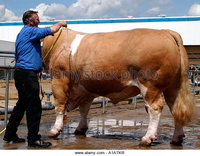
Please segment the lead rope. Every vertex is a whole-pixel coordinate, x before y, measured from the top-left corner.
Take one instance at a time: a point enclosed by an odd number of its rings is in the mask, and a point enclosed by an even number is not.
[[[69,61],[68,59],[69,63],[69,70],[71,73],[71,63],[70,65],[71,59],[70,60],[71,56],[71,51],[72,53],[69,39],[68,27],[67,29],[66,27],[67,31],[67,51],[69,51]],[[67,107],[67,102],[66,100],[65,109],[64,116],[64,120],[67,120],[67,113],[69,110],[68,105]]]
[[[69,43],[71,43],[69,41],[68,28],[67,31],[67,46],[69,46],[67,50],[69,51],[69,71],[71,71],[71,63],[70,65],[71,61],[71,56],[72,52],[71,47]]]
[[[44,64],[44,62],[46,58],[50,53],[55,46],[55,45],[59,38],[64,28],[65,27],[61,27],[61,29],[56,39],[48,51],[44,57],[42,61]]]
[[[0,133],[0,136],[6,129],[5,127]]]
[[[46,54],[43,58],[42,62],[44,63],[47,56],[48,56],[55,46],[55,45],[59,38],[64,28],[65,27],[61,27],[60,31],[56,39]],[[40,100],[42,103],[42,101],[44,97],[44,92],[42,88],[42,86],[40,86],[40,91],[42,96]],[[39,75],[40,83],[41,84],[42,73],[41,71]]]

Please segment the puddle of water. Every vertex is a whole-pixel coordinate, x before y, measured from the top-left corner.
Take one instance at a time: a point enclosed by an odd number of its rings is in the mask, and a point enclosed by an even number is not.
[[[106,119],[97,119],[89,122],[90,131],[93,131],[88,134],[90,137],[106,139],[110,139],[127,140],[134,140],[138,141],[138,144],[140,142],[142,137],[145,135],[145,131],[143,131],[147,128],[148,124],[143,121],[127,120]],[[168,142],[171,140],[171,136],[159,135],[158,138],[158,140],[153,142],[152,146],[154,146],[163,142]],[[134,130],[136,129],[137,131]]]

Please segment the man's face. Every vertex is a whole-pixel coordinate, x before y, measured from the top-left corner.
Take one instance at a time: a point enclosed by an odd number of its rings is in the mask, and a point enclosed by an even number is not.
[[[39,22],[40,24],[39,16],[37,14],[33,14],[33,18],[30,18],[29,20],[29,24],[30,26],[34,26],[38,27]]]

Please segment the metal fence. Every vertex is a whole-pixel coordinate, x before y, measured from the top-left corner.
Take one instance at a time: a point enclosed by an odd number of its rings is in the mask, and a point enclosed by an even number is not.
[[[9,91],[9,80],[12,79],[13,79],[14,71],[13,73],[14,69],[14,52],[8,51],[0,51],[0,81],[4,81],[4,79],[6,84],[5,93],[5,107],[1,107],[0,112],[0,114],[4,113],[4,126],[6,129],[8,117],[8,113],[12,111],[12,110],[8,108],[8,103],[9,97],[8,99]],[[2,133],[5,129],[4,130],[0,132]],[[6,46],[4,43],[3,46],[4,44],[6,48]]]
[[[191,89],[192,93],[195,93],[193,94],[198,95],[200,92],[200,87],[199,89],[200,83],[200,64],[194,63],[190,63],[190,69],[189,76],[188,76],[191,81]]]
[[[0,80],[5,80],[6,78],[7,70],[11,71],[10,72],[9,77],[9,79],[13,79],[13,74],[14,76],[13,71],[15,70],[13,70],[15,65],[14,58],[14,52],[6,51],[0,51]]]
[[[0,68],[1,72],[0,79],[3,80],[3,78],[6,82],[5,97],[5,108],[0,111],[4,111],[5,115],[4,120],[4,125],[6,128],[8,116],[8,103],[9,87],[9,80],[12,79],[13,78],[13,73],[14,65],[13,61],[14,57],[14,52],[6,51],[0,51],[0,59],[1,57],[0,64]],[[12,77],[11,79],[11,75],[12,75]],[[12,72],[12,74],[11,74],[10,73]]]

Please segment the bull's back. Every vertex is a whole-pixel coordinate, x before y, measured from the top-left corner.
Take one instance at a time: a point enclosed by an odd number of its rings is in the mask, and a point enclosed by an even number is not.
[[[168,66],[171,68],[176,68],[180,63],[178,48],[172,36],[168,32],[163,30],[143,29],[133,29],[135,30],[121,31],[106,33],[100,33],[90,34],[85,37],[82,41],[73,59],[77,69],[86,70],[95,69],[100,70],[104,70],[112,68],[119,70],[125,70],[131,66],[139,70],[143,70],[147,68],[154,69],[156,70],[162,66]]]

